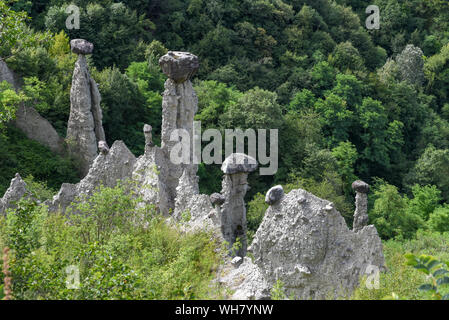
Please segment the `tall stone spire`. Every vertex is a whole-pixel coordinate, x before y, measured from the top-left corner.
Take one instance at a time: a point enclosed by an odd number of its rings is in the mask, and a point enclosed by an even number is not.
[[[246,209],[244,198],[248,189],[247,179],[249,174],[257,169],[258,165],[257,161],[251,157],[241,153],[233,153],[223,163],[221,169],[225,175],[222,184],[222,194],[225,200],[221,207],[221,225],[223,237],[229,243],[229,250],[239,240],[240,244],[237,250],[230,253],[236,256],[245,257],[247,250],[247,232]]]
[[[78,59],[76,62],[72,80],[71,94],[70,98],[71,102],[70,114],[67,131],[67,141],[70,153],[74,157],[79,161],[80,169],[83,176],[87,174],[90,166],[97,155],[98,151],[98,141],[106,141],[104,130],[102,124],[102,111],[100,106],[101,96],[96,83],[91,77],[88,68],[85,56],[93,52],[93,44],[83,39],[75,39],[70,42],[72,51],[78,55]]]
[[[194,164],[193,159],[194,150],[193,145],[194,134],[193,129],[194,117],[198,109],[198,99],[190,80],[199,68],[199,64],[198,57],[188,52],[181,52],[169,51],[166,55],[162,56],[159,61],[162,71],[169,77],[165,83],[165,88],[162,105],[163,113],[161,138],[162,142],[161,147],[167,159],[169,159],[165,184],[169,193],[168,195],[169,207],[174,209],[178,183],[184,171],[192,177],[188,181],[195,181],[194,177],[197,172],[197,165]],[[173,163],[170,159],[170,155],[174,147],[179,141],[171,141],[171,134],[178,129],[183,129],[188,133],[190,140],[190,162],[181,165]]]
[[[354,213],[353,230],[355,232],[361,231],[364,227],[368,225],[369,219],[367,212],[368,206],[368,199],[367,195],[370,188],[368,184],[361,180],[353,181],[352,187],[356,194],[356,199],[355,204],[356,208]]]

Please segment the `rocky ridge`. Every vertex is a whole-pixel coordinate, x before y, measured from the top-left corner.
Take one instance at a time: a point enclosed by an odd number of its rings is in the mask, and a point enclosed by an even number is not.
[[[46,203],[52,212],[65,210],[80,196],[90,196],[98,186],[114,187],[118,181],[133,179],[138,187],[138,192],[145,203],[152,204],[171,221],[182,224],[186,231],[210,229],[222,241],[228,243],[228,257],[216,281],[234,290],[232,299],[270,299],[270,290],[278,279],[283,282],[288,296],[303,299],[320,299],[349,295],[359,283],[360,276],[375,267],[380,271],[385,267],[381,241],[374,226],[366,224],[366,194],[370,187],[362,182],[355,182],[356,204],[354,230],[349,229],[341,215],[330,202],[319,198],[301,189],[293,190],[285,195],[282,186],[275,186],[267,192],[265,200],[269,205],[251,246],[247,249],[245,195],[248,188],[248,175],[256,169],[258,165],[255,159],[243,154],[230,154],[222,165],[223,174],[222,191],[210,196],[199,193],[197,170],[192,151],[187,162],[175,164],[172,159],[180,138],[178,133],[182,131],[194,139],[193,120],[198,107],[198,102],[190,80],[199,67],[198,58],[190,53],[170,52],[160,59],[161,68],[168,77],[163,98],[162,147],[155,146],[152,140],[152,128],[146,124],[143,129],[146,142],[144,155],[136,159],[123,142],[117,140],[109,150],[102,130],[99,90],[89,75],[84,55],[94,50],[85,41],[74,41],[71,49],[79,54],[73,80],[71,117],[69,121],[70,135],[83,156],[86,175],[78,184],[63,184],[54,199]],[[26,194],[26,184],[17,176],[0,202],[0,210],[10,207],[11,199],[19,199]],[[192,138],[188,145],[193,149]]]

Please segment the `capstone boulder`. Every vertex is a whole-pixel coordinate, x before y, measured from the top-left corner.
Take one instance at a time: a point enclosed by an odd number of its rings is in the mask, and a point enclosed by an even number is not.
[[[190,79],[196,73],[199,68],[199,62],[198,57],[192,54],[187,52],[169,51],[168,53],[160,58],[159,63],[163,72],[171,79],[177,83],[181,83],[186,81]]]
[[[284,191],[282,186],[278,185],[270,189],[267,193],[265,198],[265,202],[270,205],[271,205],[275,204],[281,200],[284,195]]]
[[[78,54],[87,55],[92,53],[94,48],[94,45],[86,40],[82,39],[74,39],[70,41],[70,44],[72,52]]]

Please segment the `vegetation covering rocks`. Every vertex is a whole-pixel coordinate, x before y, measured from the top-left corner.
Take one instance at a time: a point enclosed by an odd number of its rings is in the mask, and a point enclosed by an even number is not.
[[[65,137],[70,113],[70,90],[77,56],[70,50],[70,39],[85,39],[94,44],[93,55],[86,59],[92,79],[99,85],[105,142],[110,144],[121,139],[141,164],[157,162],[160,155],[152,149],[161,145],[164,74],[157,63],[168,52],[167,48],[192,52],[202,61],[192,87],[198,93],[198,110],[195,119],[201,121],[204,128],[279,129],[279,169],[275,176],[259,176],[256,172],[247,178],[251,187],[246,196],[249,246],[269,206],[265,203],[265,191],[280,184],[286,193],[301,188],[333,203],[351,229],[353,226],[354,195],[351,184],[359,179],[371,184],[371,193],[362,202],[367,205],[368,223],[374,224],[382,239],[388,272],[381,275],[381,289],[368,291],[362,285],[353,297],[417,299],[427,297],[415,290],[426,281],[412,268],[406,266],[405,252],[436,255],[436,261],[447,261],[447,231],[449,231],[449,8],[446,0],[244,0],[244,1],[167,0],[73,2],[80,7],[80,29],[66,30],[66,1],[0,1],[2,38],[0,39],[0,194],[3,194],[18,171],[40,203],[51,199],[62,183],[78,183],[78,163],[62,152],[59,137]],[[117,235],[98,245],[94,240],[83,243],[68,234],[74,232],[89,233],[90,223],[73,222],[68,217],[47,215],[45,206],[24,201],[1,222],[0,247],[9,246],[14,298],[147,298],[216,297],[205,293],[217,256],[206,248],[205,234],[185,235],[159,222],[158,218],[144,221],[162,235],[139,262],[136,247],[148,248],[140,234],[129,233],[122,220],[103,226],[101,217],[95,222]],[[65,276],[55,257],[65,257],[67,263],[82,260],[81,275],[90,281],[79,296],[54,283],[62,283]],[[222,173],[219,166],[199,164],[199,193],[208,195],[221,191]],[[40,139],[20,125],[26,107],[36,111],[33,118],[40,121],[45,118],[55,132]],[[365,30],[365,9],[371,3],[381,8],[380,30]],[[102,208],[85,201],[81,216],[95,216]],[[140,270],[154,258],[157,279]],[[196,261],[198,270],[167,265],[181,261]],[[109,268],[118,277],[100,278],[94,271]],[[189,237],[193,247],[181,241],[172,243],[169,239]],[[147,199],[156,197],[150,190],[139,195]],[[186,211],[178,213],[187,220],[196,216]],[[142,131],[144,124],[151,125],[152,136]],[[19,226],[26,226],[24,235],[13,230]],[[205,251],[205,266],[197,259]],[[173,243],[173,252],[161,244]],[[109,199],[100,191],[99,202]],[[137,253],[135,257],[125,256],[124,251]],[[171,172],[178,180],[184,172]],[[116,190],[118,200],[127,195]],[[160,248],[163,258],[154,257]],[[119,257],[112,263],[107,257]],[[175,197],[167,197],[173,205]],[[4,71],[14,70],[14,76]]]

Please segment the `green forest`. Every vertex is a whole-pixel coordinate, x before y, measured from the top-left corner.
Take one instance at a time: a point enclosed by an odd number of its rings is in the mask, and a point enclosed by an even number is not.
[[[77,209],[85,213],[68,225],[65,215],[51,215],[39,204],[57,193],[62,183],[77,183],[80,179],[74,162],[29,139],[10,123],[20,103],[32,106],[53,125],[61,137],[65,137],[70,110],[70,91],[76,55],[70,51],[70,39],[82,38],[94,43],[94,52],[87,60],[102,97],[103,123],[108,144],[121,139],[136,156],[142,155],[145,147],[143,124],[152,125],[155,144],[161,144],[162,96],[166,78],[158,64],[159,58],[171,50],[191,52],[199,57],[201,67],[192,82],[200,104],[195,120],[201,121],[203,128],[279,129],[279,169],[274,176],[261,176],[256,172],[249,176],[250,189],[246,195],[249,242],[254,235],[268,206],[264,201],[266,190],[281,184],[286,191],[301,188],[333,203],[351,228],[355,206],[352,182],[359,179],[369,183],[369,223],[375,225],[383,243],[388,272],[381,275],[379,290],[357,289],[351,299],[430,299],[446,297],[435,288],[418,290],[431,270],[411,266],[449,259],[449,2],[445,0],[138,0],[131,1],[87,0],[0,1],[0,58],[23,79],[22,89],[16,92],[7,82],[0,83],[0,197],[18,171],[35,193],[38,202],[23,201],[6,217],[0,217],[0,248],[11,247],[12,296],[16,299],[213,299],[226,297],[228,293],[207,286],[219,264],[220,257],[207,233],[184,234],[164,224],[162,218],[154,216],[153,208],[141,208],[151,228],[133,228],[128,220],[138,200],[123,193],[123,186],[102,189]],[[208,195],[221,190],[222,176],[220,166],[200,164],[200,192]],[[81,273],[88,283],[80,291],[66,290],[64,267],[79,259],[83,261]],[[380,9],[380,29],[369,30],[365,25],[367,5],[377,5]],[[72,3],[80,8],[80,29],[66,28],[67,8]],[[116,226],[110,230],[100,229],[99,222]],[[112,218],[107,215],[112,210],[122,213]],[[5,275],[0,274],[1,290]],[[116,199],[111,210],[110,199]]]

